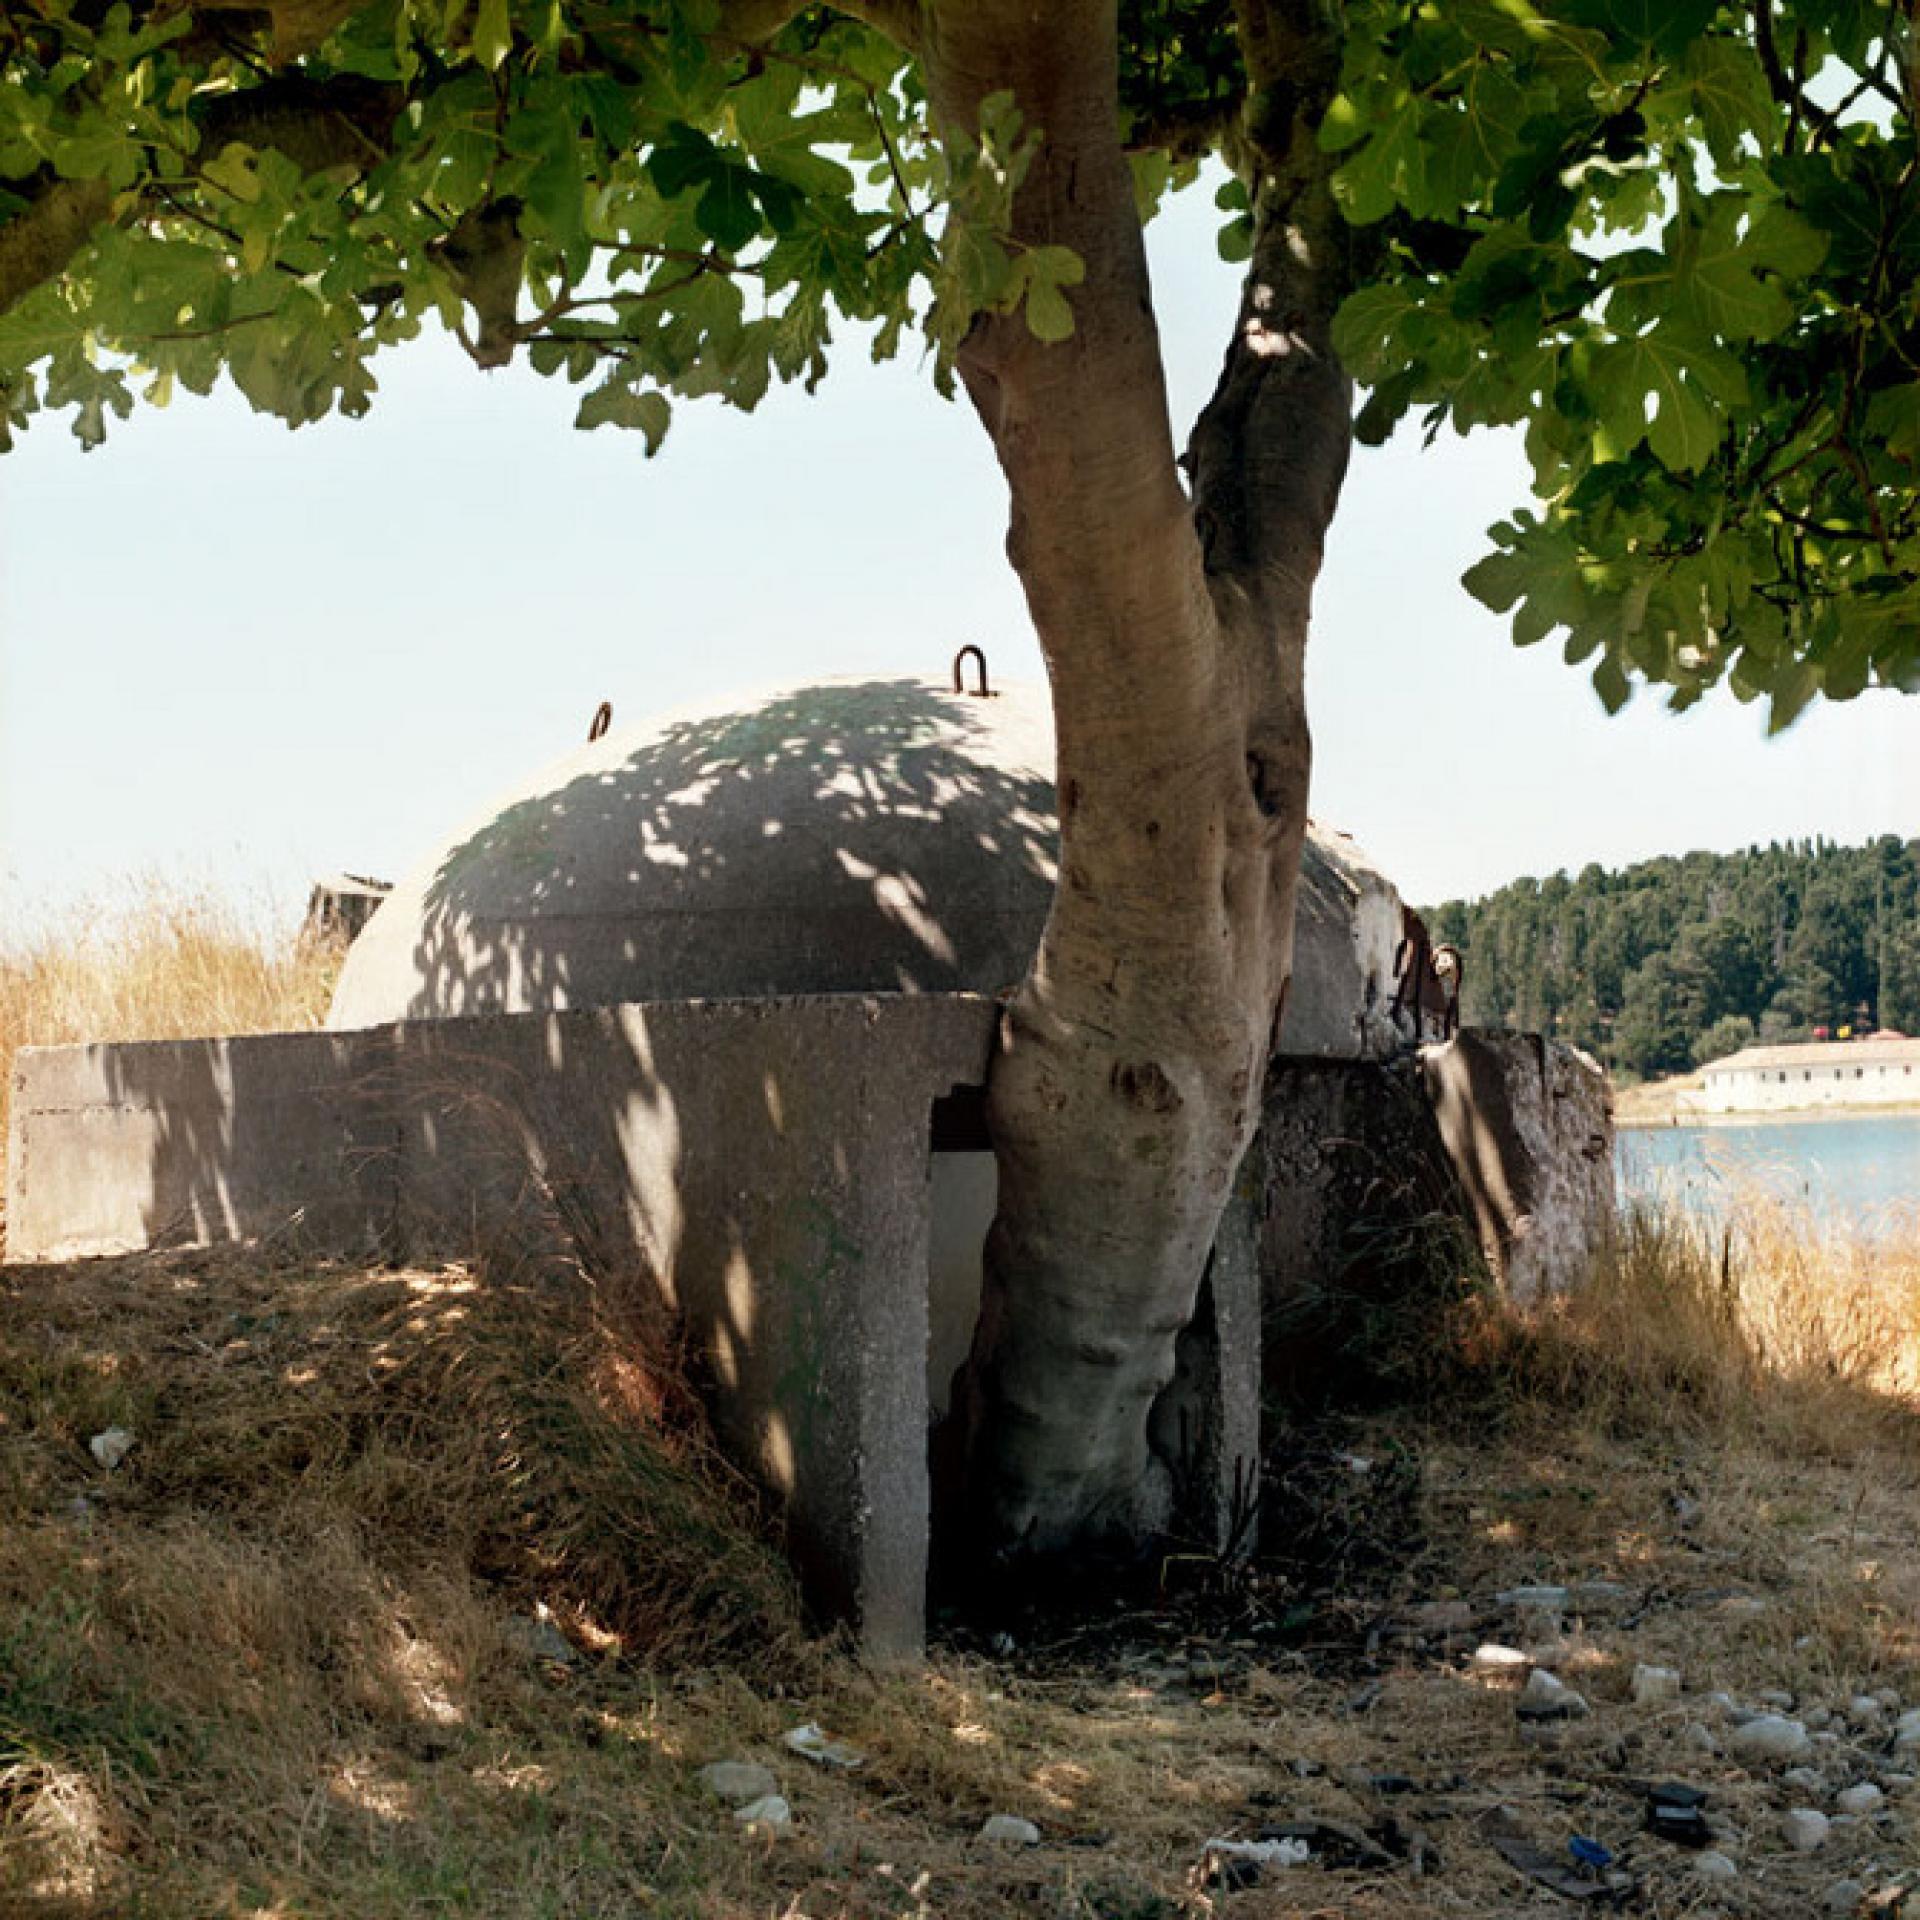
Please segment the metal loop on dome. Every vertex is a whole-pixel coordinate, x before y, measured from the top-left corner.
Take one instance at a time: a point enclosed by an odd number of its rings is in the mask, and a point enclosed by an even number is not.
[[[986,698],[991,697],[988,681],[986,659],[983,651],[976,643],[963,646],[956,654],[953,663],[953,690],[957,694],[967,691],[964,685],[963,674],[964,663],[970,654],[978,664],[978,684],[973,690],[974,697]]]
[[[587,738],[589,743],[595,742],[610,730],[613,716],[612,703],[603,700],[599,705],[591,721]]]

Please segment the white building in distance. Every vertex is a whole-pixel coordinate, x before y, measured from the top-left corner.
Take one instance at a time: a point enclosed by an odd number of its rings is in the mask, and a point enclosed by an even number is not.
[[[1705,1066],[1697,1110],[1718,1114],[1836,1108],[1883,1107],[1920,1102],[1920,1040],[1903,1037],[1748,1048]]]

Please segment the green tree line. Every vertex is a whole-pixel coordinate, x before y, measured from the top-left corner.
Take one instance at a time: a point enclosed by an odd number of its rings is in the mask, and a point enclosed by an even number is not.
[[[1857,848],[1816,840],[1650,860],[1612,873],[1592,863],[1578,875],[1519,880],[1480,900],[1448,902],[1424,914],[1435,940],[1455,944],[1466,958],[1462,1016],[1473,1023],[1547,1032],[1586,1048],[1616,1072],[1641,1077],[1684,1071],[1754,1043],[1781,1043],[1884,1027],[1920,1034],[1920,842],[1887,835]]]

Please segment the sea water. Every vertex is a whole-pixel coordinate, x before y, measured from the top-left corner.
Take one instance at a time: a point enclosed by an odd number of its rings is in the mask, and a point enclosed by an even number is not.
[[[1756,1117],[1734,1121],[1620,1129],[1617,1164],[1623,1198],[1675,1199],[1690,1210],[1717,1217],[1754,1189],[1873,1238],[1910,1234],[1920,1239],[1920,1112],[1879,1115],[1860,1113],[1824,1116]]]

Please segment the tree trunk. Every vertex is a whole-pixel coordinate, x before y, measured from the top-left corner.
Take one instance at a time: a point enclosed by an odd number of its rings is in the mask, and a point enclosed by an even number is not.
[[[957,0],[930,19],[924,50],[934,108],[950,130],[977,127],[981,99],[1005,88],[1044,140],[1013,207],[1013,244],[1070,246],[1086,264],[1070,340],[1044,345],[1019,315],[982,317],[961,351],[960,370],[1011,488],[1010,545],[1051,675],[1058,741],[1062,879],[1032,970],[1007,1009],[988,1094],[1001,1206],[989,1239],[982,1313],[959,1403],[966,1441],[965,1539],[1003,1554],[1037,1554],[1150,1535],[1168,1519],[1169,1473],[1148,1447],[1149,1410],[1168,1382],[1236,1167],[1257,1123],[1264,1073],[1287,992],[1310,759],[1302,675],[1311,589],[1347,458],[1349,393],[1326,338],[1339,287],[1317,251],[1332,226],[1316,167],[1297,167],[1295,117],[1258,92],[1247,151],[1259,178],[1256,260],[1217,392],[1193,434],[1190,497],[1175,458],[1140,228],[1118,130],[1113,0]],[[1252,65],[1265,14],[1250,1],[1246,44]]]

